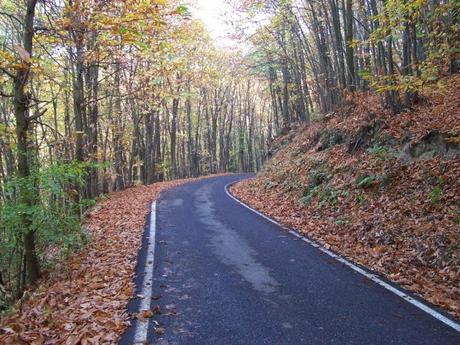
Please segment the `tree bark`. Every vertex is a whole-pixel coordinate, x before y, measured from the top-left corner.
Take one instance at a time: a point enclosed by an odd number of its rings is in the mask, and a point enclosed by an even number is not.
[[[352,45],[353,43],[353,9],[352,4],[353,6],[352,0],[346,0],[346,31],[345,29],[346,37],[346,51],[347,73],[347,83],[349,90],[354,91],[355,89],[355,80],[354,57],[354,50]]]
[[[16,123],[17,147],[17,170],[18,176],[22,181],[19,187],[19,203],[25,205],[29,210],[35,206],[38,202],[36,194],[30,186],[36,182],[32,181],[31,170],[31,164],[32,155],[30,131],[31,120],[29,116],[29,97],[25,90],[27,84],[29,79],[31,66],[30,59],[32,55],[34,28],[35,9],[37,0],[28,0],[26,6],[26,14],[24,18],[24,29],[22,41],[23,49],[29,54],[29,61],[23,61],[23,66],[18,71],[14,79],[14,112]],[[20,214],[23,229],[24,253],[24,257],[28,281],[32,284],[37,280],[40,274],[40,268],[35,247],[35,230],[31,229],[33,221],[31,215],[24,212]]]

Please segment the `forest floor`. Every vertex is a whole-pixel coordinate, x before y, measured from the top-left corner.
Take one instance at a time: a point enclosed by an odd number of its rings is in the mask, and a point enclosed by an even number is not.
[[[89,211],[85,218],[84,227],[90,238],[90,243],[81,250],[73,254],[63,262],[56,262],[53,273],[43,276],[34,290],[29,291],[8,317],[0,321],[0,344],[92,344],[115,343],[136,315],[129,315],[126,310],[129,300],[133,298],[135,269],[145,223],[145,219],[151,202],[159,197],[160,192],[197,179],[186,179],[129,188],[123,191],[110,194]]]
[[[280,222],[293,228],[353,261],[365,266],[408,289],[459,318],[460,314],[460,122],[460,75],[439,82],[437,91],[427,90],[418,104],[410,111],[395,116],[384,111],[375,95],[357,95],[343,108],[328,115],[308,128],[301,127],[293,129],[273,141],[271,151],[272,157],[255,179],[244,181],[232,187],[232,193],[250,205]]]

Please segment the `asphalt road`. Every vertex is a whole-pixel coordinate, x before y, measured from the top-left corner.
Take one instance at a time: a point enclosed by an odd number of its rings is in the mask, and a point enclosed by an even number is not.
[[[157,204],[155,253],[152,289],[152,307],[158,305],[162,313],[149,320],[148,343],[154,344],[241,345],[261,344],[333,344],[388,345],[392,344],[411,345],[460,345],[460,333],[341,263],[240,205],[226,194],[224,187],[229,183],[249,175],[233,175],[207,179],[185,185],[163,193]],[[140,254],[137,281],[138,286],[142,285],[146,251],[145,247]],[[123,337],[120,344],[133,344],[135,327],[131,327]],[[154,332],[155,323],[151,320],[156,320],[165,331],[161,336]],[[136,311],[139,305],[135,298],[130,305],[130,311]]]

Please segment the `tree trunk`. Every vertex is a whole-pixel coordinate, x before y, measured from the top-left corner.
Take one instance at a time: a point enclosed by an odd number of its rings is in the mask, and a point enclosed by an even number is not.
[[[30,61],[24,61],[24,67],[18,70],[17,74],[14,79],[14,112],[16,123],[17,147],[17,169],[18,177],[23,181],[19,187],[19,203],[24,205],[28,208],[32,208],[38,201],[37,196],[33,189],[28,187],[35,182],[31,180],[31,164],[32,152],[29,128],[31,123],[31,119],[28,114],[29,106],[29,96],[25,93],[25,88],[29,79],[31,66]],[[38,279],[40,272],[39,262],[36,254],[35,243],[35,230],[31,229],[32,221],[31,215],[26,213],[21,213],[20,216],[23,229],[24,253],[25,266],[29,283],[33,284]],[[28,0],[26,8],[26,14],[24,19],[23,48],[28,54],[30,59],[32,56],[32,49],[33,45],[35,8],[37,0]]]
[[[177,97],[173,99],[172,112],[171,128],[170,135],[170,149],[171,171],[171,179],[175,179],[177,176],[177,159],[176,155],[177,149],[177,122],[179,107],[179,98]]]
[[[120,82],[120,78],[119,73],[115,73],[115,86],[117,92],[115,102],[115,111],[113,123],[113,142],[115,161],[114,163],[115,173],[114,189],[117,191],[124,189],[125,186],[123,176],[123,151],[122,138],[121,119],[120,121],[121,113],[121,99]]]
[[[352,0],[346,0],[346,31],[345,29],[346,37],[346,51],[347,73],[347,83],[349,90],[354,91],[355,89],[355,80],[354,57],[354,50],[352,45],[353,43],[353,15]]]

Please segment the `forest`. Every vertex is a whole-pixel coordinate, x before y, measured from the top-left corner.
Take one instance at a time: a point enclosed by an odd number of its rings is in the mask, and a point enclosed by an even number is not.
[[[160,1],[78,1],[72,2],[28,1],[18,6],[14,1],[3,1],[1,11],[1,151],[0,155],[1,237],[1,282],[11,296],[20,296],[27,281],[33,282],[39,276],[39,263],[50,242],[58,245],[71,246],[80,240],[79,219],[85,208],[99,195],[134,185],[226,171],[254,171],[261,166],[267,140],[272,135],[268,117],[269,99],[263,91],[264,81],[258,73],[245,69],[242,55],[214,48],[201,23],[191,19],[186,6]]]
[[[0,0],[0,308],[5,309],[24,297],[24,292],[46,272],[54,271],[56,263],[93,240],[81,224],[88,211],[108,194],[136,186],[226,172],[259,172],[271,154],[270,142],[299,125],[312,126],[353,101],[372,95],[381,108],[398,118],[426,100],[423,89],[443,89],[444,79],[460,72],[460,3],[455,0],[261,0],[227,1],[238,19],[232,22],[244,49],[226,49],[216,45],[202,21],[194,17],[191,3],[174,0]]]

